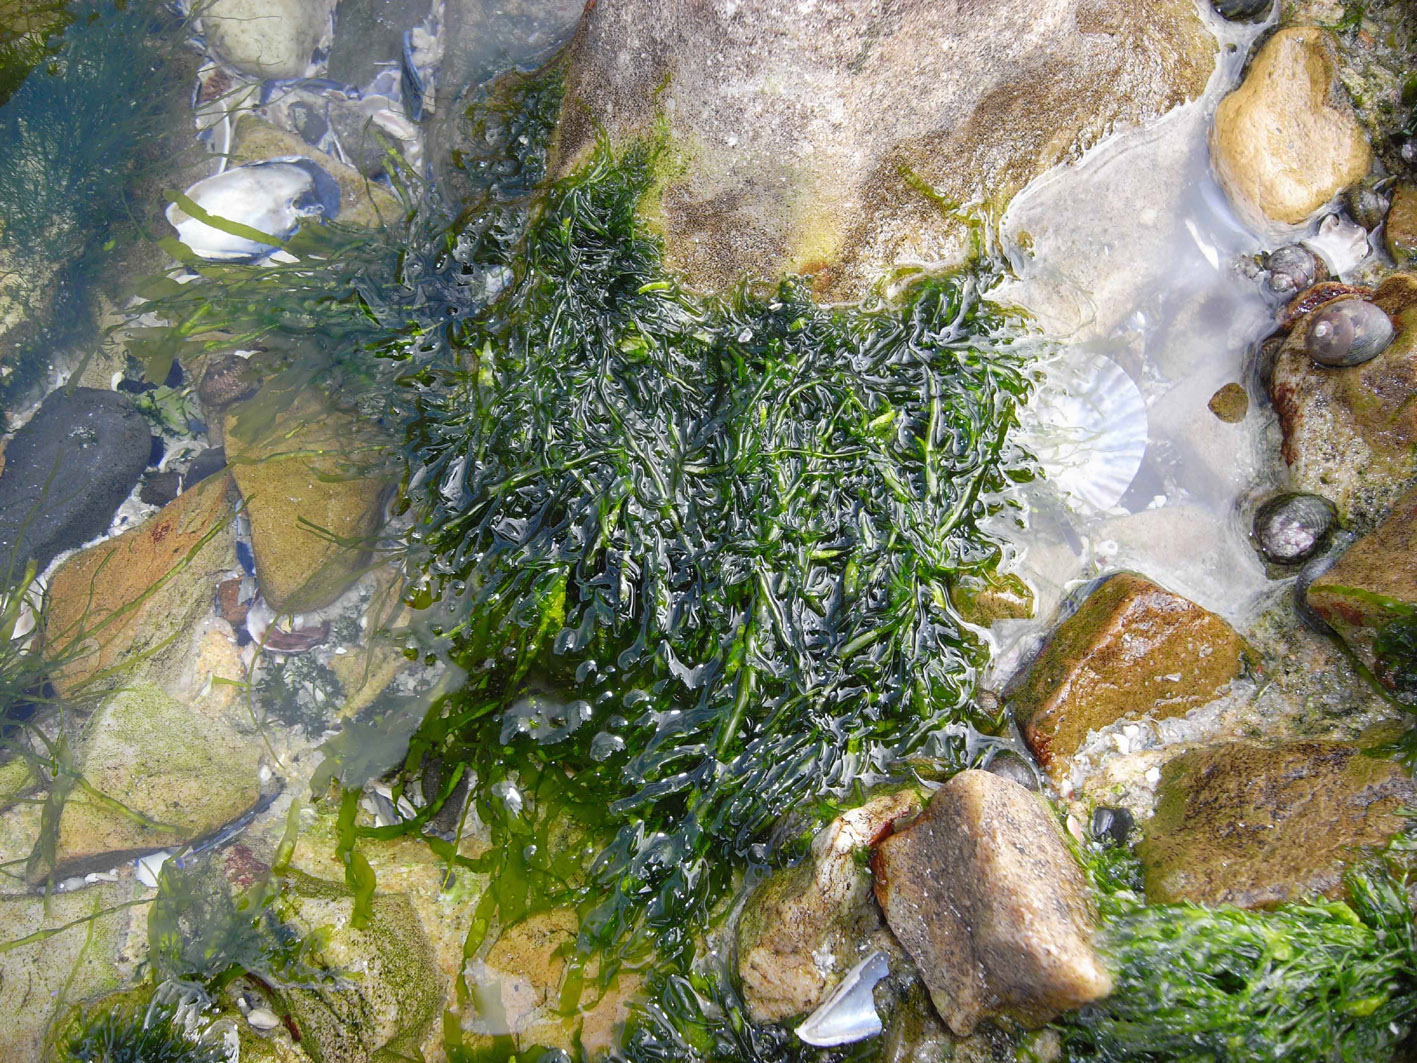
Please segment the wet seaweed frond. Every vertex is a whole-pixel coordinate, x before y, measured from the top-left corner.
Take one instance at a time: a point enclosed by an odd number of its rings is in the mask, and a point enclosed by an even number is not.
[[[121,1003],[103,1014],[80,1016],[75,1023],[76,1028],[61,1050],[60,1063],[229,1063],[232,1056],[222,1038],[191,1030],[181,1015],[181,1005],[174,1003],[163,1003],[155,998],[145,1008],[129,1003]]]

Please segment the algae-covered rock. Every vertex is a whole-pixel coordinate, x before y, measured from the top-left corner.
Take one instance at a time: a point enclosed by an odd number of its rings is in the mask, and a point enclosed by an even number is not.
[[[1298,320],[1276,357],[1270,390],[1283,433],[1282,453],[1290,471],[1294,488],[1329,498],[1345,520],[1368,527],[1381,518],[1417,472],[1417,404],[1411,400],[1417,389],[1417,274],[1393,274],[1380,285],[1372,300],[1392,317],[1397,335],[1384,351],[1364,364],[1347,368],[1329,368],[1315,364],[1304,349],[1312,314]]]
[[[746,902],[737,931],[738,972],[749,1015],[756,1022],[776,1022],[814,1010],[834,983],[884,937],[879,912],[871,901],[871,878],[858,856],[896,820],[920,811],[922,799],[912,790],[902,790],[876,796],[863,805],[839,815],[814,837],[807,855],[801,864],[772,874]]]
[[[1342,190],[1367,175],[1372,162],[1370,146],[1337,79],[1338,65],[1333,39],[1324,31],[1313,27],[1293,27],[1279,31],[1267,41],[1250,66],[1242,85],[1218,105],[1212,135],[1212,159],[1218,178],[1239,211],[1253,222],[1300,223]]]
[[[328,29],[337,0],[209,0],[200,9],[203,30],[211,47],[238,70],[262,78],[294,78],[306,75],[317,46]]]
[[[1190,0],[1152,0],[1142,18],[1127,0],[996,0],[990,3],[866,0],[807,5],[770,0],[705,5],[699,0],[622,0],[591,5],[570,53],[557,165],[562,174],[577,166],[603,131],[616,146],[651,134],[663,115],[674,159],[645,212],[665,236],[667,263],[702,288],[726,288],[746,275],[772,278],[790,270],[814,274],[818,292],[832,298],[856,298],[896,262],[960,261],[969,248],[969,230],[952,205],[973,203],[999,213],[1014,193],[1053,164],[1072,159],[1115,128],[1146,121],[1201,93],[1214,66],[1215,43]]]
[[[140,526],[69,557],[53,574],[46,595],[44,653],[56,666],[51,678],[59,694],[67,694],[92,681],[121,682],[125,677],[124,662],[162,650],[211,609],[217,579],[237,564],[228,476],[210,478],[184,493]]]
[[[1391,203],[1386,219],[1385,246],[1399,267],[1409,268],[1417,265],[1417,185],[1402,182],[1393,191]]]
[[[922,816],[879,844],[874,860],[875,892],[891,929],[915,961],[935,1005],[955,1034],[967,1037],[985,1017],[1006,1016],[1031,1027],[1044,1024],[1059,1013],[1108,994],[1112,980],[1092,945],[1094,915],[1088,886],[1047,803],[1018,784],[988,772],[969,769],[953,777],[934,795]]]
[[[1396,761],[1366,754],[1355,745],[1325,741],[1298,741],[1271,747],[1242,741],[1188,750],[1163,766],[1155,813],[1137,850],[1144,866],[1147,900],[1153,904],[1185,900],[1206,905],[1233,904],[1246,908],[1265,907],[1320,894],[1332,897],[1341,894],[1343,869],[1363,856],[1365,848],[1383,845],[1406,821],[1397,813],[1417,792],[1411,779]]]
[[[1417,489],[1400,499],[1386,519],[1375,530],[1359,539],[1328,569],[1312,582],[1306,594],[1309,606],[1332,627],[1381,682],[1408,703],[1417,702]]]
[[[1119,573],[1093,591],[1074,614],[1058,626],[1010,700],[1014,714],[1035,757],[1055,781],[1065,779],[1070,761],[1090,732],[1125,718],[1148,716],[1159,719],[1180,716],[1217,698],[1242,671],[1245,651],[1243,640],[1224,619],[1135,573]]]
[[[179,845],[207,834],[249,810],[259,798],[260,743],[238,732],[221,717],[203,712],[202,707],[184,704],[149,682],[135,679],[109,697],[94,713],[81,736],[77,767],[82,783],[71,788],[59,818],[53,873],[61,875],[115,865],[124,858],[148,850]],[[31,871],[40,877],[51,870],[39,859]]]
[[[432,964],[430,946],[409,899],[404,895],[376,893],[366,927],[354,927],[355,898],[345,886],[296,873],[279,901],[280,917],[302,934],[318,934],[320,945],[316,960],[340,977],[333,985],[285,990],[283,999],[300,1034],[299,1046],[316,1063],[390,1063],[394,1060],[415,1058],[443,1003],[443,985]]]
[[[142,908],[123,907],[131,899],[126,884],[113,883],[65,894],[0,897],[0,920],[4,925],[3,941],[11,942],[57,930],[0,953],[0,1059],[17,1063],[39,1063],[48,1025],[74,1007],[118,989],[124,976],[117,964],[131,922],[142,917]]]
[[[251,399],[230,409],[225,420],[226,451],[230,467],[247,506],[258,584],[267,602],[278,611],[302,612],[328,605],[356,580],[368,564],[388,478],[377,443],[353,415],[331,409],[307,389],[292,397],[269,385]]]

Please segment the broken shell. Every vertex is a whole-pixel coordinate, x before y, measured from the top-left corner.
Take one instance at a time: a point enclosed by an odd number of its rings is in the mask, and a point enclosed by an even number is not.
[[[240,165],[193,184],[184,195],[218,225],[198,220],[176,203],[167,207],[166,216],[182,243],[199,256],[208,260],[253,261],[272,253],[306,221],[333,219],[339,210],[340,188],[332,177],[311,160],[292,157]]]
[[[888,956],[882,951],[877,950],[851,969],[823,1002],[795,1031],[802,1041],[820,1048],[853,1043],[878,1034],[882,1031],[882,1023],[876,1009],[873,990],[876,984],[889,974]]]
[[[1316,312],[1310,323],[1305,343],[1306,351],[1315,362],[1328,367],[1348,367],[1363,364],[1380,354],[1391,342],[1394,332],[1390,318],[1379,306],[1364,299],[1345,299],[1324,307]]]

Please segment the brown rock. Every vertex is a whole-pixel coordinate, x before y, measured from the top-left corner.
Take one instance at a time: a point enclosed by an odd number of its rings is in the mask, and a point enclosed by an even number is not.
[[[212,477],[183,494],[138,527],[73,555],[56,570],[47,591],[44,642],[45,656],[58,665],[50,677],[61,696],[90,682],[122,681],[120,664],[136,656],[155,653],[210,608],[213,579],[236,564],[231,523],[233,512],[228,495],[229,477]]]
[[[1402,182],[1393,192],[1391,205],[1386,219],[1385,246],[1400,268],[1417,267],[1417,186]]]
[[[1376,677],[1405,701],[1417,701],[1417,605],[1417,489],[1400,499],[1386,519],[1373,531],[1356,541],[1331,567],[1312,582],[1306,594],[1309,607],[1332,627]]]
[[[858,808],[845,812],[816,834],[804,862],[771,875],[746,902],[738,927],[738,971],[749,1016],[756,1022],[776,1022],[811,1011],[821,1004],[830,986],[869,950],[883,931],[875,905],[870,902],[871,880],[856,858],[897,819],[917,813],[923,804],[917,792],[906,790],[879,795]]]
[[[1340,192],[1368,174],[1372,160],[1369,144],[1337,79],[1338,65],[1331,36],[1314,27],[1290,27],[1273,35],[1254,59],[1242,85],[1218,105],[1211,140],[1212,160],[1219,180],[1240,213],[1254,223],[1298,224]]]
[[[1223,386],[1214,393],[1208,403],[1208,408],[1218,419],[1225,423],[1237,423],[1243,419],[1248,411],[1249,403],[1248,396],[1243,386],[1237,383],[1230,383]]]
[[[986,214],[999,210],[1032,178],[1080,153],[1115,128],[1143,123],[1200,94],[1214,66],[1215,43],[1189,0],[1151,0],[1142,19],[1128,0],[846,0],[806,5],[780,0],[708,4],[698,0],[619,0],[590,5],[571,52],[556,166],[562,174],[575,168],[603,134],[617,147],[654,134],[658,117],[665,119],[670,151],[661,185],[643,206],[647,220],[663,232],[668,264],[700,287],[724,289],[746,274],[771,279],[789,271],[813,273],[820,293],[836,299],[858,298],[897,261],[960,261],[969,250],[970,230],[953,205],[978,204]]]
[[[328,605],[355,581],[367,567],[388,476],[379,442],[350,415],[330,409],[308,390],[292,396],[268,386],[254,397],[228,411],[225,423],[226,451],[232,472],[246,504],[258,583],[265,600],[278,612],[304,612]]]
[[[1028,1026],[1042,1025],[1061,1012],[1107,995],[1112,982],[1091,944],[1093,918],[1088,887],[1047,804],[1017,784],[985,771],[969,770],[956,775],[937,792],[920,818],[878,846],[873,864],[876,894],[891,929],[914,959],[937,1009],[957,1036],[968,1036],[982,1019],[1002,1014]]]
[[[229,353],[218,353],[207,360],[202,372],[201,382],[198,386],[198,396],[204,406],[211,410],[221,410],[254,394],[260,387],[260,373],[250,359]]]
[[[1108,579],[1089,596],[1076,613],[1060,624],[1010,700],[1014,714],[1035,757],[1056,782],[1066,778],[1069,761],[1091,732],[1124,718],[1147,716],[1160,719],[1180,716],[1215,699],[1242,670],[1245,647],[1241,638],[1222,618],[1136,574],[1123,572]]]
[[[1343,519],[1370,526],[1382,517],[1417,472],[1417,405],[1411,398],[1417,391],[1417,275],[1395,274],[1385,279],[1371,298],[1391,316],[1397,334],[1386,350],[1365,364],[1348,368],[1328,368],[1315,364],[1304,349],[1310,317],[1300,318],[1277,355],[1271,377],[1270,394],[1279,416],[1283,437],[1283,453],[1295,489],[1321,495],[1333,501]]]
[[[1319,894],[1331,897],[1341,894],[1343,869],[1362,856],[1364,848],[1384,844],[1405,822],[1397,811],[1412,799],[1417,789],[1396,761],[1364,754],[1356,746],[1324,741],[1303,741],[1272,747],[1238,742],[1186,751],[1163,766],[1156,811],[1137,850],[1144,865],[1147,900],[1153,904],[1184,900],[1205,905],[1232,904],[1248,908],[1270,906]]]

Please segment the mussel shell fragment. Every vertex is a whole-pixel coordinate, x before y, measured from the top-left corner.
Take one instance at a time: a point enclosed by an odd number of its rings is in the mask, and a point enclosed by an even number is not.
[[[1252,535],[1255,547],[1268,562],[1281,565],[1299,564],[1314,556],[1325,546],[1337,524],[1337,513],[1333,504],[1322,496],[1306,493],[1285,493],[1269,500],[1259,507],[1254,516]]]
[[[202,258],[220,261],[253,261],[272,253],[306,221],[334,219],[339,209],[340,188],[333,178],[309,159],[290,157],[237,166],[193,184],[184,194],[206,214],[232,224],[232,231],[198,220],[175,203],[167,207],[166,218],[177,230],[180,241]]]
[[[1239,21],[1252,22],[1261,20],[1268,12],[1271,6],[1271,0],[1212,0],[1212,6],[1216,12],[1229,21]]]
[[[876,950],[846,973],[842,980],[831,992],[826,999],[795,1031],[798,1037],[809,1045],[828,1047],[853,1043],[878,1034],[882,1031],[882,1024],[876,1009],[873,992],[875,985],[889,974],[889,961],[886,952]]]
[[[1263,284],[1266,291],[1277,298],[1289,299],[1327,277],[1327,269],[1319,256],[1309,249],[1299,244],[1291,244],[1279,248],[1265,256],[1265,265],[1268,272]]]
[[[1380,354],[1392,341],[1394,330],[1388,314],[1375,304],[1363,299],[1344,299],[1332,303],[1316,311],[1309,323],[1305,344],[1306,351],[1316,363],[1330,367],[1349,367],[1365,363]]]

